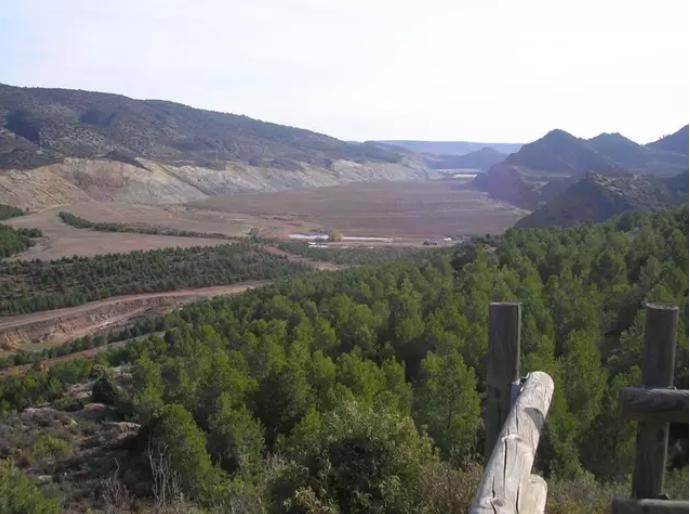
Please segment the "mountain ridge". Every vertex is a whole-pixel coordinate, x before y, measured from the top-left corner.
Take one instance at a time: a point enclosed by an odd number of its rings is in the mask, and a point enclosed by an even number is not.
[[[164,100],[135,100],[122,95],[65,89],[23,88],[0,84],[0,201],[26,208],[61,205],[79,198],[157,203],[179,203],[225,192],[244,191],[267,191],[335,185],[355,181],[404,180],[426,178],[425,165],[418,157],[373,143],[349,143],[315,132],[257,120],[245,116],[204,110]]]
[[[689,125],[687,124],[677,131],[671,134],[664,136],[657,140],[646,145],[647,146],[655,149],[679,153],[687,156],[689,153]]]
[[[639,144],[618,133],[604,133],[589,139],[582,139],[559,129],[554,129],[536,141],[526,144],[517,152],[508,156],[504,161],[494,165],[487,171],[487,177],[477,177],[473,182],[474,187],[486,191],[492,196],[524,208],[535,209],[582,177],[592,173],[612,177],[634,175],[650,175],[658,177],[673,177],[688,170],[687,155]],[[671,143],[676,144],[682,130],[668,137],[676,138]]]

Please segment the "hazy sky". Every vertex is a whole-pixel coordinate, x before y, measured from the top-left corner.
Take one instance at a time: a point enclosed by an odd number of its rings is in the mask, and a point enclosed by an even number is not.
[[[0,0],[0,82],[18,85],[74,88],[122,93],[137,98],[161,98],[315,130],[346,139],[464,139],[525,143],[558,126],[584,138],[615,130],[641,142],[648,142],[689,122],[689,0],[250,0]]]

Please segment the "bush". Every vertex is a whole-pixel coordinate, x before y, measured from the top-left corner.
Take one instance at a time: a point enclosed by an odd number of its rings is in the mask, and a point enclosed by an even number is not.
[[[273,509],[277,512],[346,512],[351,514],[377,512],[419,512],[426,502],[424,477],[428,466],[438,461],[428,438],[418,433],[411,418],[391,412],[381,411],[352,402],[348,402],[335,411],[325,414],[321,421],[310,419],[308,427],[297,425],[291,447],[300,449],[286,454],[293,460],[273,485]]]
[[[48,435],[43,435],[36,441],[32,447],[31,452],[32,457],[37,460],[47,459],[57,461],[68,457],[72,455],[72,446],[70,442],[64,439]]]
[[[58,514],[62,510],[58,502],[46,496],[10,461],[0,461],[0,513],[5,514]]]

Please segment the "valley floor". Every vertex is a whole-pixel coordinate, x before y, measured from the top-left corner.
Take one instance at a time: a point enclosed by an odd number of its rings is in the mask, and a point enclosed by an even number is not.
[[[14,258],[48,260],[77,255],[83,256],[177,247],[208,246],[228,243],[225,239],[98,231],[75,228],[60,220],[59,213],[64,211],[92,222],[105,222],[239,237],[246,236],[252,228],[265,238],[288,239],[291,233],[305,233],[329,229],[354,237],[369,236],[392,240],[394,245],[421,245],[425,240],[503,232],[528,212],[490,198],[484,193],[468,189],[461,180],[432,180],[409,182],[359,183],[334,187],[267,193],[239,193],[220,196],[189,205],[149,205],[102,202],[83,202],[61,207],[53,207],[4,222],[18,228],[39,228],[44,235],[36,244]],[[369,246],[382,244],[374,241],[347,241],[347,245]]]
[[[487,194],[470,189],[464,180],[428,180],[411,182],[357,183],[332,187],[270,193],[237,193],[218,196],[190,204],[196,207],[224,212],[236,212],[273,221],[282,221],[291,224],[268,232],[270,237],[287,238],[290,231],[295,231],[295,223],[309,223],[337,231],[346,236],[365,236],[391,238],[397,243],[418,244],[427,239],[440,239],[444,237],[503,232],[528,212],[491,198]]]

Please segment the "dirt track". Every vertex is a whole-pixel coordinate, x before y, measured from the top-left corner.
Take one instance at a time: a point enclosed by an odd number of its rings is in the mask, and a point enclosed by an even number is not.
[[[119,325],[134,317],[153,312],[158,313],[166,312],[183,305],[217,296],[238,294],[259,287],[268,285],[271,281],[254,281],[229,285],[144,294],[117,296],[77,306],[0,318],[0,354],[11,353],[21,350],[35,351],[94,333],[104,328]]]

